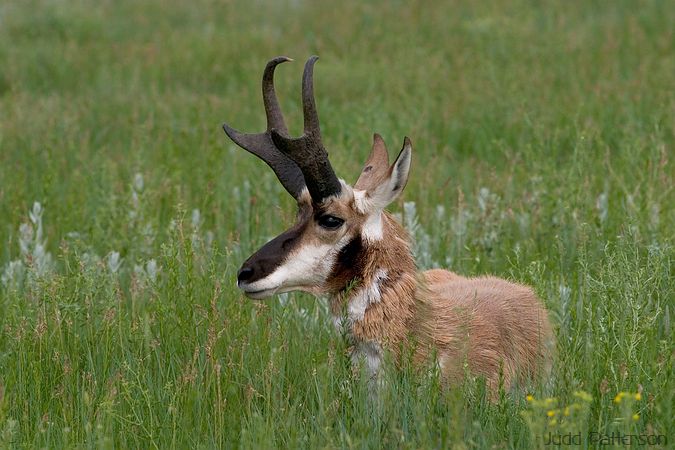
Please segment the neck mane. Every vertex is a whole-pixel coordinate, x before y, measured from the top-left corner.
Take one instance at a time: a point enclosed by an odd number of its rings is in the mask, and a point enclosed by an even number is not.
[[[344,248],[338,260],[342,270],[336,281],[330,301],[330,308],[337,325],[345,326],[348,337],[356,343],[370,342],[388,347],[396,353],[398,346],[406,337],[415,313],[415,294],[417,287],[417,279],[415,263],[411,252],[408,236],[403,227],[387,213],[382,212],[382,234],[380,239],[370,240],[359,236]]]

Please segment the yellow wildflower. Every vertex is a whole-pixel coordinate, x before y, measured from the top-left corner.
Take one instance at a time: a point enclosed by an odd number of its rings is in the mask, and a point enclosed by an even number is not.
[[[639,420],[639,416],[640,418],[639,414],[635,413],[637,414],[633,414],[632,419],[635,421]]]
[[[550,410],[547,412],[547,416],[550,417],[551,417],[555,416],[556,412],[555,410]]]
[[[526,397],[526,399],[528,402],[532,402],[534,399],[533,395],[529,394]]]
[[[626,394],[626,392],[622,391],[615,396],[614,401],[616,404],[621,403],[621,402],[623,398]]]
[[[636,401],[640,401],[642,397],[641,398],[641,393],[637,392],[639,393],[636,393],[634,397]]]

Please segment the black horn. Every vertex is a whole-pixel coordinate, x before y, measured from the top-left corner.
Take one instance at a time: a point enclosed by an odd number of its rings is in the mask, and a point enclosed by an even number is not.
[[[333,170],[328,158],[328,154],[323,145],[321,139],[320,125],[313,92],[313,68],[318,56],[311,56],[307,62],[304,69],[302,85],[302,95],[304,122],[304,134],[297,138],[289,138],[284,124],[283,128],[274,126],[270,131],[272,140],[277,148],[294,162],[301,170],[307,187],[312,198],[315,202],[320,203],[329,196],[336,195],[341,192],[341,185]]]
[[[288,133],[274,88],[274,72],[277,65],[292,60],[284,56],[280,56],[268,61],[263,74],[262,85],[263,100],[267,121],[267,129],[264,133],[248,134],[241,133],[225,123],[223,128],[227,135],[239,146],[257,156],[270,166],[284,187],[294,198],[298,198],[305,186],[303,174],[296,162],[278,150],[273,141],[270,133],[273,129],[285,134]]]

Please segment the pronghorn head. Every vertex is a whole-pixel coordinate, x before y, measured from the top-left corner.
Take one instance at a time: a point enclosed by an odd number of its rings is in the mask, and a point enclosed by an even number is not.
[[[367,245],[383,239],[383,209],[401,193],[407,182],[411,159],[412,145],[407,137],[395,162],[389,166],[389,157],[383,139],[375,133],[372,151],[359,178],[353,187],[337,178],[328,159],[328,155],[321,141],[319,121],[313,94],[313,67],[318,57],[314,56],[306,62],[302,83],[302,96],[304,120],[304,134],[297,138],[290,137],[274,91],[273,76],[276,65],[291,60],[285,57],[277,57],[269,62],[264,71],[262,83],[263,99],[267,120],[267,131],[256,134],[243,134],[225,124],[223,129],[236,144],[262,159],[271,167],[286,190],[296,199],[298,206],[297,222],[292,227],[267,243],[245,261],[238,273],[238,285],[248,297],[259,299],[294,290],[306,291],[317,295],[336,292],[344,288],[354,278],[358,277],[356,260]]]

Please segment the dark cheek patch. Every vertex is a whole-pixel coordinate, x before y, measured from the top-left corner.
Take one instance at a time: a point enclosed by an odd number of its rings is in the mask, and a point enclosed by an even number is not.
[[[348,268],[354,267],[357,263],[360,255],[363,248],[363,241],[360,234],[359,234],[351,240],[340,252],[337,259],[337,267]]]
[[[331,274],[328,279],[328,284],[331,291],[335,292],[341,290],[361,273],[363,272],[366,250],[366,244],[362,239],[359,233],[339,252]]]

